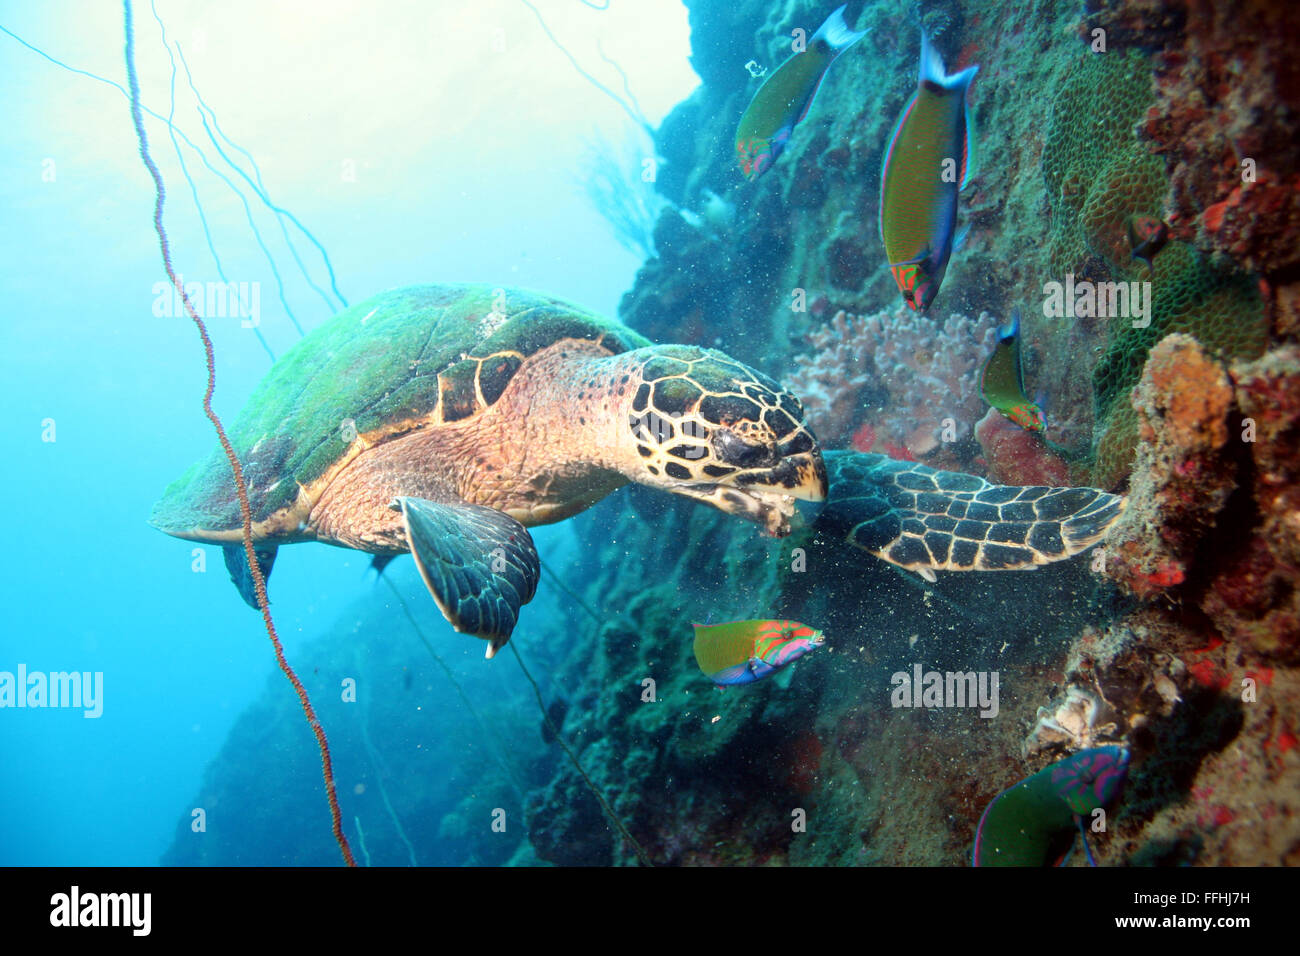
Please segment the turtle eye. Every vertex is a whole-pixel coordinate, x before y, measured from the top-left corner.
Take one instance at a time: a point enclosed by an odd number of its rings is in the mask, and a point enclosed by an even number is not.
[[[778,458],[775,449],[767,445],[749,442],[725,428],[718,428],[713,439],[714,449],[720,460],[727,464],[747,468],[771,466],[777,464]]]

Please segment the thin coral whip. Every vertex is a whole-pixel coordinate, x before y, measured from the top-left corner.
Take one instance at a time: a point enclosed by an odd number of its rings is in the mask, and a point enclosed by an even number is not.
[[[161,174],[150,154],[142,117],[138,81],[135,69],[132,0],[124,0],[125,56],[130,93],[132,117],[139,144],[140,155],[154,182],[156,193],[154,212],[154,224],[166,273],[180,296],[186,311],[198,330],[204,347],[207,372],[207,382],[203,402],[204,413],[214,427],[219,441],[230,464],[240,505],[244,548],[262,617],[279,666],[293,686],[319,747],[334,836],[348,866],[356,867],[356,862],[343,831],[330,752],[325,733],[303,685],[287,661],[270,613],[264,578],[255,555],[252,533],[251,510],[241,465],[222,424],[212,407],[211,401],[215,388],[215,367],[213,346],[204,324],[194,308],[173,268],[170,249],[163,221],[165,190]]]

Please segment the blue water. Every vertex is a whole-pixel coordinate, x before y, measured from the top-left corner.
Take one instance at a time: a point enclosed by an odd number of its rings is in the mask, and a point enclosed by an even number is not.
[[[165,279],[152,222],[154,189],[138,154],[126,97],[110,86],[60,67],[0,33],[0,115],[7,146],[0,154],[0,426],[7,539],[0,557],[6,611],[0,631],[0,670],[103,672],[103,716],[54,708],[0,710],[0,864],[155,864],[170,845],[236,719],[274,678],[295,707],[259,621],[229,585],[218,549],[205,549],[206,572],[195,573],[192,545],[153,531],[145,521],[162,488],[215,444],[201,407],[204,372],[200,341],[188,318],[155,314],[155,284]],[[637,134],[623,111],[573,70],[520,2],[336,4],[316,16],[247,0],[218,5],[158,2],[169,40],[183,48],[197,87],[227,134],[256,159],[271,199],[297,216],[327,248],[341,292],[353,303],[388,287],[431,281],[478,281],[544,289],[613,316],[640,260],[615,242],[607,223],[573,184],[584,136],[622,143]],[[542,5],[550,27],[607,86],[623,89],[595,46],[622,66],[648,120],[656,124],[698,81],[689,68],[685,9],[667,0],[639,0],[600,12],[578,3]],[[390,603],[357,553],[313,544],[282,551],[271,586],[273,613],[290,662],[362,604]],[[121,8],[113,4],[0,2],[0,25],[63,63],[125,85]],[[260,284],[260,329],[277,355],[298,339],[269,268],[233,192],[188,149],[183,153],[227,279]],[[430,640],[440,641],[467,694],[507,699],[502,733],[536,733],[538,715],[516,668],[483,669],[480,643],[454,635],[403,564],[395,573]],[[309,331],[333,312],[295,263],[274,217],[210,145],[182,71],[176,85],[175,123],[246,195],[298,321]],[[216,281],[215,263],[164,122],[145,119],[152,152],[167,183],[166,225],[177,269],[187,280]],[[270,363],[262,344],[233,316],[208,321],[216,355],[218,413],[231,420]],[[135,3],[137,65],[144,105],[167,116],[172,72],[151,7]],[[562,525],[535,534],[544,561],[560,563],[573,534]],[[329,290],[324,261],[303,235],[290,233],[312,283]],[[431,683],[429,709],[456,709],[450,686]],[[557,615],[554,593],[543,592],[528,613]],[[303,725],[304,759],[314,767],[317,756]],[[225,147],[251,176],[248,161]]]

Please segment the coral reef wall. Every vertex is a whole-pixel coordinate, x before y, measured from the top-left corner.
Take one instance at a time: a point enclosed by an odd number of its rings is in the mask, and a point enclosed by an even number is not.
[[[1135,753],[1129,792],[1096,850],[1101,863],[1297,863],[1300,852],[1300,752],[1296,752],[1296,394],[1294,241],[1296,83],[1282,52],[1296,14],[1249,2],[1240,21],[1208,2],[851,3],[849,25],[872,32],[830,69],[813,108],[771,170],[747,184],[732,161],[734,125],[759,84],[743,67],[751,59],[771,70],[787,56],[792,28],[813,32],[831,4],[687,1],[700,88],[662,124],[660,190],[671,203],[656,227],[656,250],[623,302],[622,319],[655,339],[715,345],[783,380],[802,395],[827,446],[867,448],[1027,483],[1062,480],[1068,465],[986,421],[973,440],[983,404],[969,401],[959,338],[986,355],[992,326],[1020,306],[1027,389],[1047,406],[1050,438],[1069,449],[1072,480],[1133,490],[1126,516],[1111,542],[1087,558],[1030,574],[948,575],[931,587],[806,530],[774,543],[723,517],[642,492],[578,521],[606,570],[584,590],[588,602],[611,610],[585,678],[597,699],[589,768],[656,863],[963,863],[981,810],[997,792],[1072,748],[1122,740]],[[924,24],[951,70],[981,64],[972,90],[978,170],[958,213],[971,228],[926,323],[900,310],[877,228],[880,165],[893,123],[915,85],[918,34]],[[788,614],[826,629],[831,649],[797,664],[792,681],[723,692],[710,687],[689,659],[690,620]],[[889,707],[890,676],[914,666],[1000,671],[1003,700],[997,717]],[[1151,282],[1148,322],[1124,315],[1045,316],[1046,283]],[[574,835],[597,821],[576,816],[582,782],[565,769],[534,813]],[[1148,268],[1130,257],[1129,217],[1164,219],[1173,237]],[[955,418],[954,441],[936,440],[936,379]],[[736,207],[732,225],[701,225],[710,192]],[[580,861],[629,863],[632,854],[612,838]],[[538,855],[576,862],[553,825]],[[1258,153],[1253,183],[1241,179],[1247,152]]]
[[[977,172],[961,206],[971,234],[951,264],[934,313],[1006,316],[1014,305],[1025,306],[1026,378],[1046,399],[1057,442],[1070,447],[1091,445],[1094,464],[1084,476],[1106,487],[1123,486],[1136,444],[1136,421],[1127,401],[1148,350],[1168,332],[1189,332],[1222,357],[1258,358],[1267,346],[1270,324],[1292,325],[1296,212],[1294,114],[1300,95],[1284,51],[1288,10],[1250,3],[1240,24],[1214,4],[1093,3],[1085,13],[1073,2],[866,4],[854,26],[872,31],[829,71],[813,108],[772,170],[751,184],[740,180],[733,158],[734,123],[759,84],[742,66],[751,59],[771,70],[789,54],[791,29],[814,30],[825,12],[821,4],[690,3],[695,66],[705,83],[663,123],[658,145],[667,161],[659,187],[676,208],[662,215],[655,234],[659,256],[646,264],[621,309],[624,320],[657,340],[713,344],[781,378],[790,355],[840,310],[868,314],[898,301],[877,230],[880,165],[893,123],[915,85],[917,36],[924,25],[950,68],[982,65],[971,91]],[[1151,316],[1137,328],[1128,316],[1044,317],[1044,284],[1071,276],[1092,282],[1152,282]],[[1126,223],[1132,214],[1169,218],[1174,241],[1154,259],[1153,272],[1130,258]],[[736,206],[735,222],[722,229],[689,224],[713,192]],[[1244,59],[1239,54],[1255,30],[1265,40]]]

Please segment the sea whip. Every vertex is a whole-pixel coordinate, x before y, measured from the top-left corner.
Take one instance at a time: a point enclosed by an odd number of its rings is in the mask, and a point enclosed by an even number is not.
[[[130,92],[132,117],[139,144],[141,157],[156,186],[154,224],[159,240],[165,271],[176,289],[203,342],[207,369],[207,384],[203,402],[204,412],[213,425],[232,470],[240,506],[244,548],[262,617],[279,665],[293,686],[319,747],[327,798],[331,812],[333,833],[347,865],[353,867],[357,865],[343,831],[330,753],[325,733],[303,685],[287,661],[271,617],[264,576],[257,562],[253,544],[251,514],[242,468],[224,429],[210,402],[215,389],[215,368],[213,347],[205,326],[193,307],[174,271],[162,216],[165,192],[161,175],[150,155],[142,118],[138,83],[134,62],[133,22],[131,0],[123,0],[126,44],[125,55]]]

